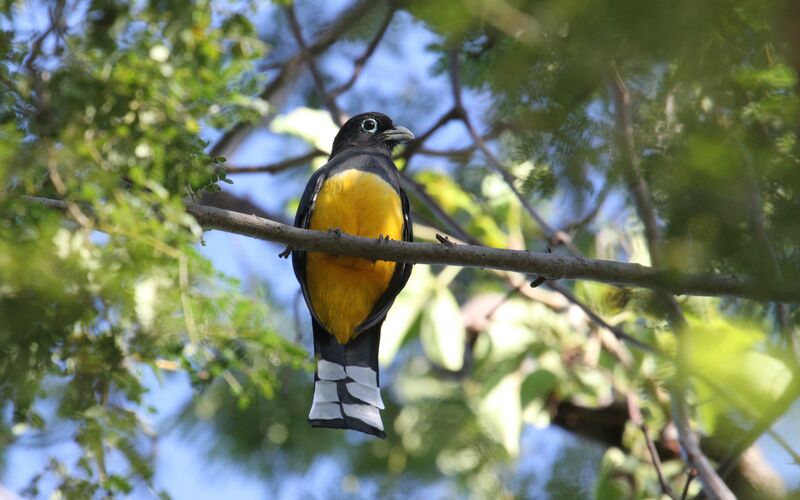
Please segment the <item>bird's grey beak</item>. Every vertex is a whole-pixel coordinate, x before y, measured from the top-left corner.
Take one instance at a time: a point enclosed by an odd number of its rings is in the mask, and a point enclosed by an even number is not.
[[[386,130],[382,135],[382,140],[386,142],[404,143],[415,139],[414,134],[408,129],[402,126],[396,126],[392,129]]]

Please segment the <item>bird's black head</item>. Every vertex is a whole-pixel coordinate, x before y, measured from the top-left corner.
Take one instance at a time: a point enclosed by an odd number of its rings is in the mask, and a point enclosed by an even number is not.
[[[382,113],[374,112],[368,112],[351,117],[341,128],[334,140],[331,153],[331,157],[348,148],[355,147],[359,148],[374,147],[385,150],[390,153],[397,145],[414,139],[413,133],[405,127],[395,126],[390,118]]]

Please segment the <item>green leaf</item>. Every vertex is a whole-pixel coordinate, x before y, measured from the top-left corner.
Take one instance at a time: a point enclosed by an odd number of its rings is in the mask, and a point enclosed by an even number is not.
[[[522,425],[522,409],[520,399],[520,390],[522,378],[519,372],[512,372],[493,388],[479,403],[478,412],[480,423],[495,440],[502,445],[510,456],[515,457],[519,454],[519,442]]]
[[[687,332],[683,336],[683,341],[688,343],[690,371],[701,375],[698,384],[698,396],[709,402],[699,406],[700,415],[709,432],[725,431],[725,427],[717,427],[726,423],[731,410],[744,413],[747,418],[753,418],[768,410],[792,380],[792,374],[784,361],[758,349],[767,338],[765,332],[748,323],[734,323],[718,317],[700,320],[691,318]],[[734,400],[718,396],[716,387]],[[713,381],[714,387],[707,386],[703,380]]]
[[[397,352],[414,325],[418,320],[423,309],[430,299],[432,289],[434,285],[434,277],[430,270],[430,266],[424,265],[416,265],[406,286],[394,303],[388,314],[381,331],[381,338],[379,356],[380,363],[387,366],[392,362]]]
[[[327,111],[303,107],[299,107],[287,114],[276,117],[270,125],[273,132],[293,135],[301,138],[319,150],[329,152],[334,139],[338,131],[338,127],[332,120]]]
[[[539,313],[544,311],[542,305],[527,301],[513,299],[505,302],[494,313],[486,333],[486,337],[490,342],[489,352],[491,361],[499,361],[517,356],[527,350],[536,339],[536,332],[530,323],[536,319]]]
[[[633,498],[634,492],[630,483],[625,476],[620,470],[624,467],[625,457],[624,453],[618,448],[609,448],[602,460],[600,470],[595,485],[595,492],[594,496],[596,500],[615,500],[623,498]]]
[[[460,309],[452,293],[445,287],[439,287],[434,291],[430,301],[423,311],[420,329],[420,336],[423,348],[429,359],[434,363],[448,370],[457,371],[462,368],[465,348],[465,339],[466,335]]]
[[[556,375],[552,372],[546,369],[538,369],[526,377],[521,388],[521,403],[524,408],[535,399],[545,398],[556,385],[557,379]]]
[[[797,81],[797,77],[791,67],[784,64],[777,64],[765,69],[743,68],[736,72],[736,78],[742,85],[753,88],[764,87],[775,89],[788,89],[794,86]]]

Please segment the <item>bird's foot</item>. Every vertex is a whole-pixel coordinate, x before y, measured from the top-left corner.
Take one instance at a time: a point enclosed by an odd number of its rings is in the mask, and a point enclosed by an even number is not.
[[[333,234],[337,237],[341,237],[342,233],[341,229],[339,228],[330,228],[328,231],[328,232]]]
[[[440,234],[436,233],[435,237],[441,244],[447,247],[454,247],[457,245],[456,244],[449,240],[449,238]]]

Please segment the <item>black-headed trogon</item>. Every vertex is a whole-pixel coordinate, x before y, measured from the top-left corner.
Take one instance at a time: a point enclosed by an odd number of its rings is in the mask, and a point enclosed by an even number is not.
[[[412,264],[368,260],[354,257],[335,256],[314,252],[292,251],[294,271],[311,314],[317,365],[312,406],[309,415],[311,426],[352,429],[385,438],[385,434],[379,410],[384,408],[379,387],[378,356],[381,326],[395,298],[405,285],[411,273]],[[328,163],[312,175],[301,198],[295,220],[296,227],[325,231],[338,231],[364,237],[412,241],[412,230],[408,200],[400,185],[398,172],[390,154],[397,145],[415,138],[407,128],[395,126],[388,116],[374,111],[355,116],[347,121],[336,135]]]

